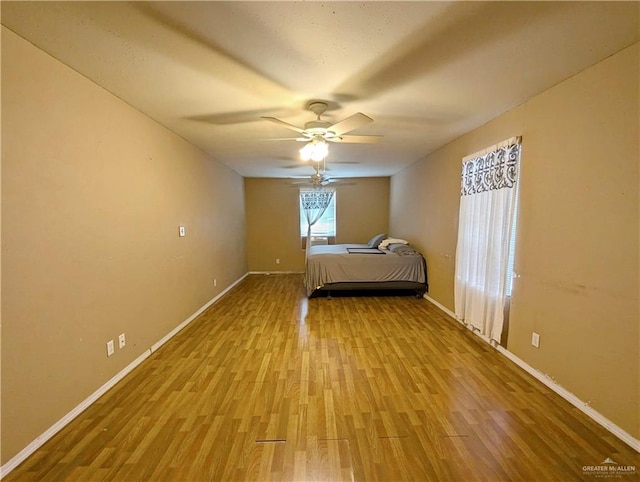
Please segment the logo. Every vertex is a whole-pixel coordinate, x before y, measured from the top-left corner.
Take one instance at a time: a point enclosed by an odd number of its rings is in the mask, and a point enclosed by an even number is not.
[[[586,465],[581,468],[584,475],[589,475],[595,478],[621,478],[624,476],[632,476],[637,474],[636,466],[619,464],[609,457],[607,457],[604,461],[597,465]]]

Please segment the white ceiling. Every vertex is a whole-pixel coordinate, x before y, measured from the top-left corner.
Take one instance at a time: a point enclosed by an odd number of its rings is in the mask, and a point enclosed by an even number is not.
[[[246,177],[285,177],[312,173],[312,168],[296,159],[300,143],[265,139],[295,135],[292,131],[260,119],[265,114],[301,126],[315,116],[304,108],[312,98],[331,101],[325,119],[334,122],[361,111],[375,120],[351,134],[384,134],[380,144],[332,144],[328,162],[333,177],[389,176],[434,150],[578,72],[639,40],[640,2],[358,2],[182,1],[168,2],[1,2],[1,23]]]

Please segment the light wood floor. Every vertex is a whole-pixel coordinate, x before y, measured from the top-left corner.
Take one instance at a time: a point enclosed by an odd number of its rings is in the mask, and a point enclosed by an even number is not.
[[[409,296],[305,299],[299,275],[252,275],[166,344],[8,476],[6,480],[204,481],[269,480],[324,481],[334,480],[383,481],[549,481],[596,480],[594,475],[583,474],[584,465],[598,465],[609,457],[620,464],[640,466],[638,454],[459,325],[427,301]],[[622,477],[623,482],[637,480],[638,475]]]

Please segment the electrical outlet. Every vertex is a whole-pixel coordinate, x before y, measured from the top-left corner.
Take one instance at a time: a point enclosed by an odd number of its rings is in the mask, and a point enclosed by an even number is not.
[[[534,347],[539,348],[540,339],[540,335],[538,333],[534,332],[532,332],[532,334],[531,343]]]
[[[109,340],[106,345],[107,347],[107,355],[108,357],[113,355],[115,350],[114,346],[114,342],[113,340]]]
[[[119,335],[118,339],[119,347],[120,349],[124,348],[126,344],[125,335],[124,333],[123,333]]]
[[[217,285],[217,279],[214,279],[213,282],[213,286],[216,287]]]
[[[277,263],[275,264],[280,264],[280,259],[278,258],[276,258],[275,262]]]

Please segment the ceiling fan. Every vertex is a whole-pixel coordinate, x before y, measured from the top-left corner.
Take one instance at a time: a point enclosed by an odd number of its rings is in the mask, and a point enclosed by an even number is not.
[[[316,188],[321,188],[326,186],[330,184],[341,182],[341,179],[334,179],[326,174],[326,165],[324,161],[320,162],[313,163],[313,165],[315,171],[309,178],[291,183],[293,185],[301,185],[310,186]]]
[[[308,105],[308,109],[318,116],[315,120],[305,123],[304,128],[299,127],[276,118],[272,117],[262,116],[261,118],[292,130],[301,134],[301,137],[282,138],[271,140],[290,140],[311,143],[325,142],[348,143],[376,143],[384,136],[378,135],[344,135],[358,128],[373,122],[373,119],[361,113],[354,114],[334,124],[321,119],[321,115],[328,109],[328,102],[318,101],[313,101]]]

